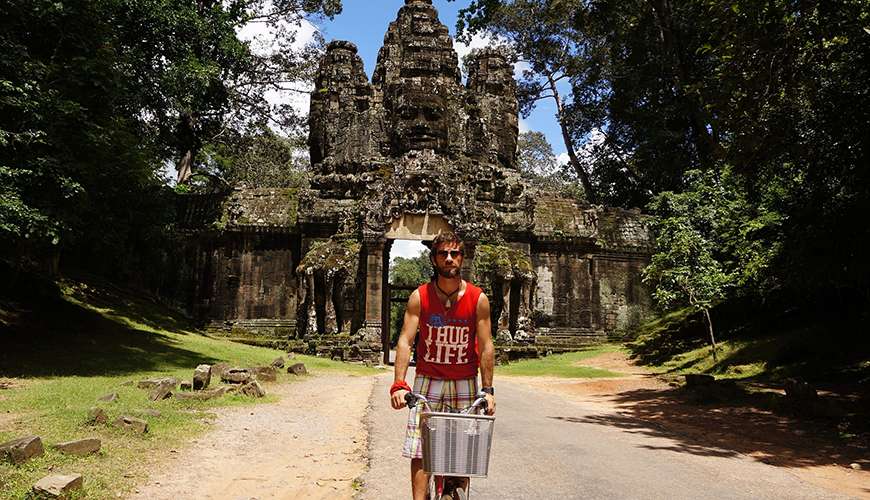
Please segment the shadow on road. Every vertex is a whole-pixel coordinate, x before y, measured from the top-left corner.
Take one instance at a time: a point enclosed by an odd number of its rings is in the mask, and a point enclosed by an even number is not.
[[[567,416],[552,416],[548,418],[574,423],[610,426],[651,437],[666,438],[672,442],[661,446],[644,445],[645,449],[658,449],[703,456],[729,457],[741,454],[769,464],[788,467],[803,467],[838,464],[848,466],[852,463],[859,463],[864,470],[870,468],[866,445],[856,437],[850,439],[839,436],[835,421],[801,418],[775,413],[767,409],[771,395],[765,395],[756,400],[748,394],[737,403],[699,403],[693,400],[693,395],[682,390],[668,389],[640,389],[622,392],[609,398],[616,406],[618,412],[577,417]]]

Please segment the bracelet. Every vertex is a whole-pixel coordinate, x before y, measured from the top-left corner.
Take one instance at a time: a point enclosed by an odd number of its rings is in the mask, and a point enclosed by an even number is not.
[[[411,387],[404,381],[394,382],[390,388],[390,395],[394,394],[397,390],[405,390],[411,393]]]

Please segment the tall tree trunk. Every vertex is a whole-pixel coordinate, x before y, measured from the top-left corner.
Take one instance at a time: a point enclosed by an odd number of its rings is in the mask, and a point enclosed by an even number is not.
[[[711,343],[714,363],[718,363],[717,354],[717,348],[711,318],[709,312],[709,308],[702,308],[704,313],[709,332]]]
[[[182,113],[179,120],[177,135],[181,155],[176,167],[178,175],[177,178],[177,184],[186,184],[192,175],[193,167],[196,156],[201,145],[196,132],[195,126],[196,119],[193,113]]]
[[[566,120],[564,115],[562,102],[554,79],[551,73],[546,74],[551,92],[556,103],[557,113],[557,120],[559,123],[563,139],[569,158],[569,162],[580,179],[586,194],[587,200],[591,203],[597,203],[598,197],[591,183],[589,174],[579,160],[576,155],[574,144],[567,127]]]

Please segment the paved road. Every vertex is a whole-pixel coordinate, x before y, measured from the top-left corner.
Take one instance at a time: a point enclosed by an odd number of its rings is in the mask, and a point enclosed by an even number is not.
[[[729,450],[692,446],[667,438],[650,436],[642,421],[635,427],[609,425],[607,416],[613,414],[605,407],[566,401],[558,395],[535,392],[526,386],[501,379],[497,383],[498,410],[489,478],[472,482],[472,499],[532,498],[637,499],[836,499],[847,497],[823,490],[801,480],[784,469],[770,466]],[[393,375],[384,374],[374,386],[368,414],[370,468],[363,478],[362,499],[404,499],[410,497],[408,462],[400,454],[407,410],[395,411],[390,408],[386,394]]]

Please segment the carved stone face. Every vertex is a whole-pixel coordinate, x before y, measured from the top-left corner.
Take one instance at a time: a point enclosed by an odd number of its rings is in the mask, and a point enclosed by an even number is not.
[[[440,152],[446,151],[448,139],[448,119],[447,106],[442,96],[435,94],[429,94],[418,91],[404,91],[397,96],[393,114],[393,124],[394,144],[397,148],[399,153],[415,150],[431,149]]]

